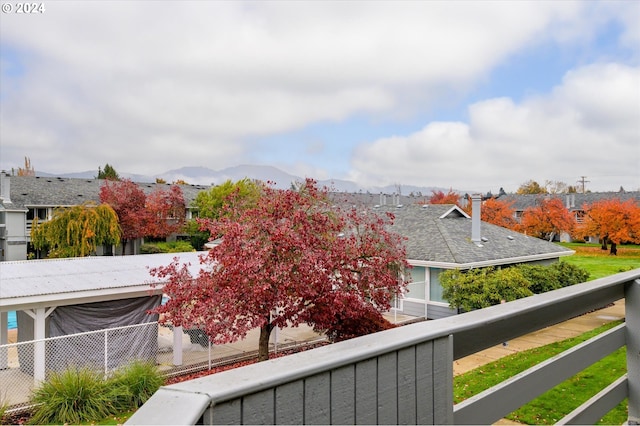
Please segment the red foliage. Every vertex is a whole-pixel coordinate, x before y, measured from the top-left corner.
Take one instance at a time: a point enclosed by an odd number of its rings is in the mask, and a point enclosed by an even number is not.
[[[166,237],[180,229],[184,223],[186,211],[185,203],[181,188],[174,185],[167,191],[157,190],[147,196],[137,184],[127,179],[119,181],[106,180],[100,190],[100,199],[102,203],[109,204],[117,213],[122,233],[122,240],[124,245],[128,240],[145,237]]]
[[[364,306],[358,317],[349,312],[338,312],[332,325],[326,332],[327,337],[333,342],[337,342],[381,331],[396,327],[396,325],[386,320],[380,312],[369,305],[370,306]]]
[[[260,328],[259,352],[261,360],[268,358],[268,339],[273,327],[295,326],[306,322],[318,330],[326,330],[334,324],[339,313],[360,317],[368,305],[380,310],[389,310],[391,301],[406,285],[397,276],[407,265],[401,237],[386,230],[386,226],[393,218],[353,209],[346,211],[330,204],[327,189],[319,190],[314,180],[308,180],[301,189],[283,191],[265,187],[262,195],[253,207],[240,209],[233,201],[224,205],[220,220],[207,222],[211,236],[223,236],[222,243],[201,258],[202,269],[196,278],[177,259],[170,265],[152,270],[153,275],[168,280],[163,290],[171,299],[157,310],[168,321],[189,328],[203,328],[214,344],[224,344],[244,338],[251,329]]]
[[[544,198],[539,201],[537,206],[528,208],[524,211],[518,231],[543,239],[550,239],[555,235],[564,232],[571,233],[574,229],[575,225],[575,221],[572,215],[566,208],[561,200],[557,198],[550,199]]]

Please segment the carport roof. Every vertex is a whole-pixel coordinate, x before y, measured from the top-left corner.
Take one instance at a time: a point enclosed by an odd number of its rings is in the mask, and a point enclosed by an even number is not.
[[[170,253],[124,256],[108,256],[0,262],[0,311],[31,309],[39,307],[48,307],[138,297],[161,292],[162,282],[150,275],[149,268],[169,265],[175,257],[179,257],[180,263],[189,263],[191,271],[195,276],[200,269],[199,255],[207,252],[188,252],[184,253]],[[158,284],[154,290],[151,284]]]

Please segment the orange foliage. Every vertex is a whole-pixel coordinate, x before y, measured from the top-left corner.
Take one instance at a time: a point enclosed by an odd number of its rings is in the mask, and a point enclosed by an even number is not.
[[[583,208],[585,212],[583,223],[578,227],[579,235],[597,235],[602,239],[617,244],[627,242],[636,243],[640,243],[640,207],[633,199],[622,203],[618,198],[596,201],[590,205],[585,205]]]
[[[432,193],[433,194],[430,198],[429,203],[432,204],[454,204],[458,205],[460,196],[451,189],[446,195],[443,191],[437,191],[433,190]]]
[[[483,202],[481,210],[481,220],[495,225],[511,229],[515,229],[517,222],[514,215],[514,211],[513,207],[514,201],[511,202],[498,200],[494,198],[490,198]]]
[[[575,221],[570,212],[566,209],[561,200],[557,198],[551,199],[543,198],[537,206],[528,208],[524,211],[520,224],[517,230],[542,239],[552,240],[553,236],[562,232],[566,232],[571,233],[575,227]]]

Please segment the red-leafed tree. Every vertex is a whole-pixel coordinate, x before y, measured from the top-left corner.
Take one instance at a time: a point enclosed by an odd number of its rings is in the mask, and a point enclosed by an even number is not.
[[[184,224],[185,212],[185,205],[181,189],[175,185],[168,191],[156,190],[147,197],[143,190],[131,180],[126,179],[119,181],[106,180],[100,190],[100,199],[102,203],[109,204],[117,213],[122,235],[123,255],[126,251],[127,241],[148,236],[153,237],[165,237],[176,231]]]
[[[146,202],[146,209],[149,214],[148,222],[145,231],[145,236],[160,238],[164,238],[178,231],[184,226],[186,214],[186,208],[183,193],[180,187],[176,185],[172,185],[167,191],[157,190],[147,195]]]
[[[515,230],[518,223],[515,218],[515,211],[513,207],[514,201],[505,201],[494,198],[489,198],[482,203],[481,214],[481,220],[495,225]]]
[[[570,233],[574,230],[575,224],[575,220],[559,198],[542,198],[536,206],[527,208],[523,213],[518,230],[532,236],[543,239],[552,240],[554,236],[562,232]]]
[[[439,191],[433,190],[432,195],[429,200],[429,204],[459,204],[459,200],[460,196],[455,192],[451,188],[446,195],[443,191],[437,190]]]
[[[607,243],[611,243],[610,254],[617,255],[617,244],[624,242],[640,243],[640,207],[633,199],[622,203],[618,198],[598,201],[588,205],[582,206],[585,212],[583,221],[578,228],[578,232],[581,236],[588,235],[597,235],[601,240],[603,250],[607,250]]]
[[[218,220],[205,221],[213,238],[222,236],[222,242],[201,259],[202,268],[197,276],[192,276],[185,265],[181,265],[178,258],[168,266],[152,270],[152,275],[167,279],[162,291],[170,297],[166,304],[156,309],[166,321],[178,326],[203,329],[213,343],[224,344],[244,338],[250,329],[259,328],[259,360],[268,359],[268,343],[273,327],[297,326],[306,322],[319,331],[329,330],[346,312],[352,317],[369,315],[371,306],[380,311],[389,310],[391,301],[407,286],[399,278],[399,272],[407,267],[402,237],[387,231],[386,227],[393,217],[355,210],[343,210],[329,201],[327,189],[317,189],[315,181],[308,180],[297,190],[279,190],[266,186],[254,206],[238,208],[242,203],[226,202]]]

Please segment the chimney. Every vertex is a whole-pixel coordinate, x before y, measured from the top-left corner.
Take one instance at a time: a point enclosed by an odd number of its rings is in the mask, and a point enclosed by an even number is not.
[[[0,171],[0,201],[6,203],[11,203],[10,196],[10,177],[8,173],[4,171]]]
[[[482,198],[481,194],[474,194],[471,196],[472,202],[472,233],[471,238],[472,242],[479,244],[481,241],[481,234],[480,230],[481,220],[481,210]]]

